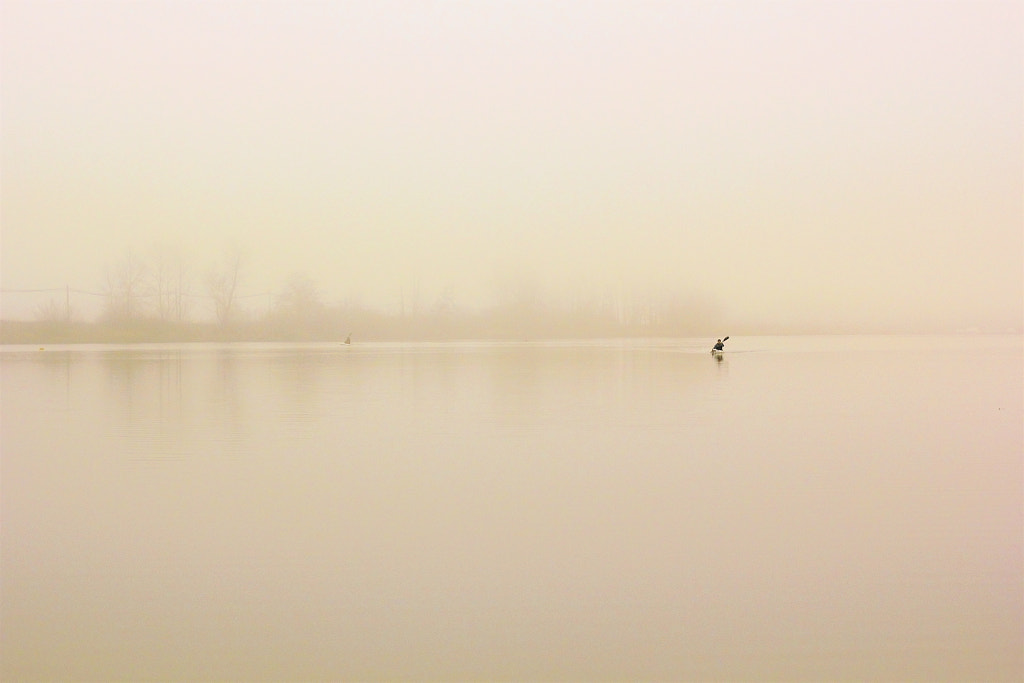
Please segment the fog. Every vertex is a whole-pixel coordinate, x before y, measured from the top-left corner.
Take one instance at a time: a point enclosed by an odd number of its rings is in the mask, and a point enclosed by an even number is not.
[[[272,306],[297,281],[311,283],[326,305],[346,302],[393,313],[447,307],[470,311],[526,296],[561,305],[574,301],[681,301],[719,335],[729,324],[755,331],[811,324],[824,329],[1021,331],[1024,261],[1022,8],[1019,2],[442,2],[5,2],[2,8],[2,317],[9,319],[38,317],[41,307],[71,299],[75,317],[98,316],[129,253],[152,269],[160,260],[186,264],[195,296],[209,296],[211,276],[238,257],[237,294],[249,309]],[[200,300],[194,315],[215,316],[210,301]]]

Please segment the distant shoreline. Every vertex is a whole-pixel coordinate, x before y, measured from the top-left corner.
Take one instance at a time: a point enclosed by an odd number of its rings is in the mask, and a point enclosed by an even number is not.
[[[584,325],[537,321],[529,325],[488,324],[484,321],[448,321],[424,320],[417,324],[381,320],[365,328],[336,326],[332,329],[275,325],[253,322],[224,325],[213,323],[192,323],[180,324],[143,321],[132,323],[55,322],[49,321],[0,321],[0,344],[89,344],[259,342],[343,342],[351,333],[353,342],[424,341],[449,341],[479,339],[502,340],[524,340],[667,337],[707,337],[712,340],[720,335],[720,330],[693,329],[682,326],[655,326],[600,324]],[[838,328],[788,327],[747,329],[734,325],[727,331],[734,336],[843,335],[895,335],[918,334],[963,335],[1021,335],[1023,330]]]

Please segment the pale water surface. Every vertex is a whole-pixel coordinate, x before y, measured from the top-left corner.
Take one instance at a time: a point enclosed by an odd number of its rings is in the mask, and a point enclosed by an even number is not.
[[[2,670],[2,680],[465,680],[897,680],[1020,681],[1024,675],[1022,343],[1020,337],[798,337],[733,339],[721,361],[708,354],[709,340],[518,343],[5,347],[0,351],[2,426]]]

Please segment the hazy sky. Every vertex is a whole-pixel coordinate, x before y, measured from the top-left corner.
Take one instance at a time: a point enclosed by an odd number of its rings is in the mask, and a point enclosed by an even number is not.
[[[480,303],[520,280],[560,296],[592,291],[669,292],[711,301],[729,321],[881,321],[1020,329],[1024,283],[1024,6],[1019,2],[718,1],[296,2],[217,1],[57,2],[2,0],[2,283],[4,288],[100,287],[104,267],[128,250],[182,249],[202,272],[234,242],[244,247],[246,292],[276,290],[296,271],[316,280],[328,301],[354,297],[368,304],[393,305],[401,288],[417,288],[427,304],[447,287],[458,302]]]

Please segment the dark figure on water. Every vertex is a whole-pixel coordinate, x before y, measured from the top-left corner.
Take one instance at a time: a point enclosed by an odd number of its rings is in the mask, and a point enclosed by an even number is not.
[[[728,336],[723,339],[718,339],[713,347],[712,352],[720,352],[724,350],[724,341],[729,339]]]

